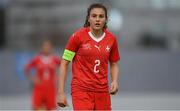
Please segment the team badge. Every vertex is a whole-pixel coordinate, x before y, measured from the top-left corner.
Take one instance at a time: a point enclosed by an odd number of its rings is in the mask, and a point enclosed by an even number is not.
[[[108,52],[110,51],[110,47],[108,45],[106,48],[107,53]]]
[[[88,50],[86,49],[91,49],[91,45],[88,43],[85,44],[84,45],[83,43],[82,48]]]

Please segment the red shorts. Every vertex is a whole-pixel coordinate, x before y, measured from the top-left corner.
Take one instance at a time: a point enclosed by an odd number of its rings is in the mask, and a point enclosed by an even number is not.
[[[56,95],[55,90],[49,90],[35,89],[34,91],[33,89],[32,98],[32,105],[33,109],[35,109],[44,108],[49,110],[54,109],[56,109]]]
[[[73,109],[76,110],[111,110],[111,103],[110,94],[107,92],[92,92],[76,91],[78,92],[73,92],[72,95],[72,99]]]

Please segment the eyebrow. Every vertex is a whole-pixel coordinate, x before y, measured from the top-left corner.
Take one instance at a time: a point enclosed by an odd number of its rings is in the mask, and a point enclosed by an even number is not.
[[[106,15],[104,14],[100,14],[92,13],[89,15]]]

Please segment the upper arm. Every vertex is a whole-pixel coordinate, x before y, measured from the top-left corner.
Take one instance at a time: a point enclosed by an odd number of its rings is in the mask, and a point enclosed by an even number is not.
[[[71,62],[70,61],[62,59],[61,64],[67,66],[69,66],[67,65]]]
[[[80,44],[80,40],[78,34],[74,33],[70,38],[68,41],[68,42],[64,51],[63,56],[62,58],[67,61],[72,61],[75,55],[79,48]]]
[[[80,38],[77,33],[74,33],[69,39],[65,49],[75,52],[77,52],[78,49],[80,44]]]
[[[25,72],[26,74],[29,73],[30,70],[34,67],[35,67],[36,62],[37,58],[35,57],[33,58],[26,64],[25,68]]]
[[[118,47],[118,44],[116,38],[115,38],[111,49],[110,54],[109,61],[112,63],[117,62],[120,58]]]
[[[60,69],[62,72],[67,71],[69,63],[71,62],[63,59],[61,61]]]

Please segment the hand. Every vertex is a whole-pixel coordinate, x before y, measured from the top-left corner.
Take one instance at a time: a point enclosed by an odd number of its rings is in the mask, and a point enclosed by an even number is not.
[[[60,93],[60,95],[57,103],[59,107],[62,107],[63,108],[67,106],[68,104],[67,105],[67,100],[65,94],[64,93]]]
[[[115,81],[111,83],[111,88],[110,93],[111,95],[115,95],[118,91],[118,85],[117,81]]]

